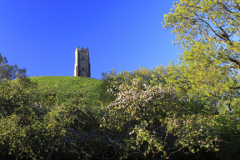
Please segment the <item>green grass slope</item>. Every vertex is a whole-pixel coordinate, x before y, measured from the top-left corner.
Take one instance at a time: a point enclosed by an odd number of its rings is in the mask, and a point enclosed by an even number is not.
[[[87,77],[83,77],[65,76],[40,76],[36,77],[28,77],[34,82],[38,82],[38,85],[37,90],[40,92],[50,88],[51,92],[56,93],[59,97],[63,97],[64,98],[60,100],[62,101],[66,101],[68,99],[63,99],[68,97],[63,96],[65,95],[78,94],[82,92],[86,98],[92,100],[92,101],[96,101],[100,100],[100,93],[98,87],[102,82],[101,80],[91,78]]]

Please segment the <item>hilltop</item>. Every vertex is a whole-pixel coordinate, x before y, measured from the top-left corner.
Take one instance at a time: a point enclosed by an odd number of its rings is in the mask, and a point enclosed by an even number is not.
[[[98,88],[102,82],[101,80],[91,78],[87,77],[83,77],[65,76],[39,76],[37,77],[28,77],[31,81],[39,83],[38,84],[37,89],[40,93],[48,89],[59,97],[62,97],[60,102],[65,102],[70,95],[84,93],[83,96],[88,99],[92,100],[92,102],[100,100],[100,91]]]

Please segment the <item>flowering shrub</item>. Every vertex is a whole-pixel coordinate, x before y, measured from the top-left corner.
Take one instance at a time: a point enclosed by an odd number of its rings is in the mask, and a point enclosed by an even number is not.
[[[153,87],[145,85],[145,90],[140,90],[136,87],[139,80],[135,79],[132,86],[127,86],[125,89],[122,85],[119,87],[120,91],[117,99],[108,106],[109,112],[103,117],[103,121],[106,121],[104,127],[111,128],[116,128],[119,132],[119,133],[127,131],[130,137],[126,139],[120,146],[129,154],[134,152],[145,157],[147,157],[151,151],[153,156],[160,154],[166,158],[171,156],[172,154],[181,150],[185,147],[187,147],[194,153],[192,146],[197,144],[201,146],[210,147],[214,147],[214,141],[218,140],[217,137],[211,137],[209,127],[210,127],[209,120],[204,116],[192,114],[186,109],[188,105],[185,97],[179,97],[176,91],[171,88],[166,89],[161,85]],[[128,155],[121,157],[123,158]]]

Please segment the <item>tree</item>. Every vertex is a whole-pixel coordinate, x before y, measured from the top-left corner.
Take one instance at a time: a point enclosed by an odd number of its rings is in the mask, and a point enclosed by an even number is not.
[[[239,137],[235,133],[239,133],[239,123],[238,118],[240,117],[239,98],[239,59],[240,44],[231,38],[235,34],[239,37],[239,24],[240,12],[239,1],[219,0],[208,0],[204,1],[196,0],[183,0],[179,3],[174,1],[175,6],[168,15],[164,15],[164,21],[163,26],[166,28],[175,28],[171,33],[176,33],[177,44],[181,44],[184,48],[184,52],[179,58],[181,59],[182,65],[174,69],[173,74],[177,69],[182,71],[182,73],[174,83],[175,86],[177,82],[179,90],[185,86],[186,90],[182,90],[196,99],[204,103],[205,112],[209,115],[214,115],[214,119],[211,123],[215,125],[215,128],[222,140],[219,153],[228,159],[238,158],[237,150],[239,150]],[[231,146],[235,146],[230,153],[224,152]],[[213,23],[213,26],[210,25],[209,21]],[[216,48],[220,45],[220,49]],[[223,122],[228,120],[228,123]],[[229,124],[236,124],[232,126]]]
[[[141,78],[141,82],[138,83],[138,88],[145,89],[144,85],[146,84],[147,86],[152,85],[156,85],[160,82],[164,81],[160,76],[157,70],[153,69],[153,70],[142,67],[138,68],[140,69],[131,72],[125,71],[127,72],[122,71],[122,72],[117,74],[116,75],[115,70],[111,70],[110,73],[102,73],[102,79],[100,79],[104,82],[99,86],[99,90],[101,90],[101,99],[103,100],[103,104],[104,106],[108,106],[109,104],[117,98],[117,93],[119,93],[119,86],[123,84],[125,87],[129,85],[132,85],[133,79],[140,77]],[[162,72],[164,72],[163,69]]]
[[[208,144],[204,147],[220,150],[218,153],[224,153],[226,158],[237,158],[236,155],[239,145],[239,137],[233,133],[239,133],[239,123],[237,119],[240,115],[240,111],[238,106],[239,102],[239,64],[238,60],[239,54],[239,44],[230,39],[233,34],[238,33],[239,19],[239,2],[231,1],[234,5],[221,1],[202,1],[184,0],[179,3],[175,3],[175,13],[170,13],[164,17],[165,22],[164,27],[175,28],[173,33],[177,33],[177,38],[184,48],[185,52],[178,58],[182,61],[179,65],[170,65],[164,69],[163,67],[158,74],[166,88],[173,87],[180,96],[185,96],[184,102],[188,104],[186,108],[190,117],[194,114],[196,116],[191,123],[195,123],[199,124],[199,120],[203,118],[206,119],[204,128],[208,130],[199,134],[204,138],[211,139],[217,138],[222,141],[220,148],[214,141],[210,142],[216,144]],[[131,84],[132,76],[122,72],[123,77],[110,75],[108,86],[111,93],[111,91],[116,95],[111,99],[117,101],[117,94],[119,94],[119,86],[124,83],[124,88]],[[141,79],[140,87],[136,87],[140,90],[142,84],[149,84],[156,80],[153,76],[146,79]],[[231,145],[236,147],[227,155],[232,155],[232,157],[227,156],[223,149],[229,147],[225,144]],[[206,20],[210,20],[219,30],[214,30]],[[222,45],[218,50],[219,43],[227,45],[227,49],[223,49]],[[231,26],[227,29],[223,28],[226,23]],[[209,35],[212,30],[214,36]],[[224,120],[230,122],[225,124]],[[232,8],[237,10],[232,12]],[[217,22],[220,18],[220,24]],[[225,137],[231,137],[230,140]],[[200,35],[196,41],[198,34]],[[236,142],[232,141],[236,138]],[[125,82],[120,81],[125,79]],[[229,125],[234,123],[234,126]],[[200,15],[201,13],[207,15]],[[130,96],[129,99],[134,98]],[[196,130],[197,134],[200,132]]]
[[[233,81],[237,81],[228,87],[233,91],[240,89],[238,86],[239,76],[240,75],[236,74],[239,69],[239,63],[238,61],[240,45],[239,43],[230,39],[234,34],[240,36],[239,30],[239,26],[240,10],[238,1],[220,0],[210,0],[204,1],[184,0],[179,3],[174,1],[175,6],[174,7],[175,9],[170,10],[175,12],[173,14],[170,12],[169,15],[164,15],[164,19],[165,23],[161,22],[165,28],[175,28],[172,32],[177,34],[175,39],[180,40],[175,44],[179,44],[181,43],[184,48],[188,50],[194,49],[193,44],[197,41],[194,39],[198,38],[200,43],[201,42],[205,43],[212,42],[215,44],[221,44],[219,51],[215,51],[215,53],[208,57],[209,59],[214,58],[222,63],[219,63],[224,66],[223,69],[229,71],[234,78]],[[210,20],[218,30],[214,30],[214,28],[209,24],[207,20]],[[222,44],[227,46],[227,49],[223,50]],[[224,29],[223,27],[227,26],[228,24],[228,28]],[[213,36],[209,35],[213,32]],[[192,59],[189,61],[194,61],[192,57]]]
[[[113,79],[115,81],[108,81],[110,85],[108,86],[115,86],[115,88],[110,88],[110,93],[115,93],[118,98],[116,99],[107,107],[109,110],[104,117],[111,116],[111,119],[104,119],[107,126],[111,126],[112,132],[114,127],[118,128],[118,132],[113,132],[111,138],[116,140],[116,142],[121,142],[124,146],[124,148],[129,145],[130,149],[132,144],[121,141],[121,139],[129,140],[129,133],[134,130],[126,130],[126,128],[130,128],[129,125],[134,128],[134,124],[141,127],[140,123],[145,123],[144,120],[149,123],[154,121],[150,120],[146,118],[158,116],[162,118],[155,119],[155,126],[151,129],[155,129],[163,124],[168,128],[177,129],[177,131],[186,129],[186,133],[200,136],[194,138],[207,138],[205,146],[210,145],[217,136],[217,134],[213,139],[213,135],[205,136],[214,130],[209,130],[209,119],[201,120],[204,119],[201,115],[195,115],[201,112],[205,114],[206,110],[209,116],[210,114],[208,109],[201,107],[204,106],[203,102],[199,101],[200,96],[195,94],[195,96],[189,94],[186,89],[186,84],[185,82],[190,81],[184,77],[180,77],[185,73],[189,73],[186,67],[183,73],[182,70],[186,66],[176,66],[170,65],[166,68],[158,67],[152,72],[146,70],[141,68],[133,73],[129,77],[129,73],[122,72],[117,75],[106,74],[105,80]],[[152,99],[155,88],[151,88],[149,93],[147,87],[152,85],[152,87],[156,87],[161,84],[166,89],[171,88],[177,91],[178,94],[171,92],[171,94],[177,97],[182,97],[181,99],[185,105],[182,109],[175,107],[175,109],[171,108],[167,112],[165,107],[161,105],[156,106],[152,106],[152,101],[162,104],[161,100]],[[168,125],[171,121],[182,122],[184,116],[189,118],[189,125],[193,125],[198,126],[198,130],[189,130],[189,128],[176,123],[176,125],[183,127],[181,128],[173,128]],[[185,144],[191,149],[197,142],[192,142],[192,140],[188,139],[189,144]],[[174,111],[183,115],[172,118],[170,112]],[[139,96],[143,95],[142,91],[151,94],[148,99],[144,98],[145,94],[140,98]],[[174,147],[167,146],[168,149],[172,148],[172,152],[180,151],[182,146],[174,150]],[[157,107],[160,110],[166,110],[161,115],[161,112],[153,114]],[[198,131],[200,126],[204,126],[201,133],[194,133]],[[165,104],[170,103],[167,101],[172,101],[171,99],[165,98],[164,100]],[[141,109],[147,110],[143,112],[148,115],[147,117],[141,114]],[[162,153],[164,150],[151,150],[156,153]],[[137,151],[132,149],[128,151],[129,155]],[[143,76],[134,76],[135,72],[138,75],[148,75],[147,79]],[[180,138],[176,138],[176,143],[183,139],[185,135]],[[143,155],[149,150],[136,152]],[[133,77],[137,77],[138,83],[134,83]],[[165,158],[172,153],[165,153]],[[119,117],[111,123],[115,116]],[[142,128],[142,132],[146,132],[146,128]],[[170,135],[171,129],[167,135],[165,131],[165,136]],[[126,119],[126,118],[128,114],[132,118]],[[119,81],[120,86],[115,84]],[[212,144],[212,148],[217,147]],[[134,112],[133,115],[128,112]],[[155,134],[153,137],[158,138]],[[114,138],[112,137],[119,137],[119,139]],[[134,138],[133,142],[137,142]],[[182,81],[182,84],[178,83]],[[163,134],[162,132],[157,134]],[[135,105],[139,104],[139,106]],[[170,105],[166,107],[172,106]]]
[[[14,158],[22,158],[20,157],[35,159],[47,159],[49,160],[57,158],[75,158],[79,157],[84,158],[88,158],[101,155],[106,148],[103,144],[108,144],[104,141],[98,141],[103,136],[98,134],[91,136],[84,136],[94,130],[98,132],[100,116],[103,113],[98,113],[96,107],[92,106],[91,100],[82,98],[86,92],[82,93],[66,95],[65,96],[72,97],[60,104],[60,97],[63,98],[63,96],[53,92],[49,88],[42,92],[38,92],[36,85],[29,80],[29,78],[23,78],[10,82],[0,82],[0,113],[3,115],[0,115],[0,151],[1,159],[8,155],[13,155]],[[93,137],[95,139],[89,139]]]
[[[10,154],[15,159],[21,158],[34,159],[45,159],[50,160],[56,158],[76,158],[80,156],[82,158],[97,156],[103,153],[103,149],[108,148],[103,145],[108,143],[106,142],[97,140],[103,136],[97,134],[93,136],[96,139],[86,139],[92,137],[83,135],[93,130],[98,131],[100,118],[102,113],[94,106],[91,100],[82,98],[86,92],[80,92],[77,94],[64,95],[70,98],[66,101],[59,100],[65,96],[55,92],[48,88],[43,91],[38,91],[38,84],[32,81],[27,77],[21,77],[13,80],[13,77],[19,77],[12,74],[13,73],[17,73],[17,66],[13,68],[5,65],[1,65],[0,70],[3,71],[2,77],[8,77],[1,81],[0,82],[0,159],[8,158]],[[87,144],[95,144],[92,148]],[[5,56],[4,63],[8,62],[7,61]]]
[[[16,78],[22,78],[26,77],[26,69],[18,69],[17,65],[15,64],[13,67],[12,65],[10,66],[7,64],[8,62],[6,58],[7,57],[2,57],[1,52],[0,54],[0,80],[3,81],[12,80]]]
[[[133,80],[133,86],[122,87],[123,85],[120,86],[120,91],[118,94],[118,98],[108,106],[109,112],[106,112],[103,119],[105,122],[104,127],[107,127],[111,130],[117,129],[118,132],[113,132],[111,137],[113,141],[118,142],[123,149],[124,147],[125,154],[122,158],[132,155],[137,156],[142,156],[148,159],[155,159],[156,157],[161,155],[163,160],[173,156],[173,154],[181,151],[185,148],[189,149],[190,151],[194,153],[193,145],[201,145],[201,147],[205,146],[212,145],[212,148],[216,147],[214,143],[217,141],[217,137],[211,137],[209,127],[210,127],[209,120],[206,116],[194,114],[190,107],[193,106],[198,106],[199,104],[191,102],[187,102],[187,97],[177,93],[174,88],[166,88],[161,84],[155,87],[149,86],[145,90],[137,88],[140,78]],[[204,136],[208,134],[210,136]]]

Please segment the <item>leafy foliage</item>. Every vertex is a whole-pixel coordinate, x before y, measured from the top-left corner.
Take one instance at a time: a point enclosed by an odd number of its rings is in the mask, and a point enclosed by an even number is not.
[[[7,60],[0,55],[0,71],[1,75],[0,88],[0,151],[1,159],[10,154],[15,158],[48,159],[66,159],[70,158],[81,159],[120,159],[137,157],[143,159],[194,159],[239,159],[240,136],[239,83],[239,54],[240,44],[230,38],[235,34],[239,35],[239,1],[219,0],[181,0],[180,3],[174,1],[174,12],[164,16],[164,28],[175,28],[171,33],[176,33],[177,45],[181,44],[184,48],[184,53],[179,56],[180,61],[178,65],[159,66],[152,70],[141,68],[132,72],[123,72],[116,74],[114,70],[109,73],[102,73],[103,77],[101,81],[80,77],[33,77],[29,78],[25,76],[26,70],[22,70],[12,66],[7,65]],[[218,30],[210,26],[209,19]]]
[[[0,55],[0,79],[1,81],[5,81],[12,80],[18,77],[19,78],[27,77],[26,76],[26,69],[18,69],[17,65],[15,64],[14,66],[6,64],[8,63],[8,62],[6,58],[7,57],[2,57],[1,52]]]

